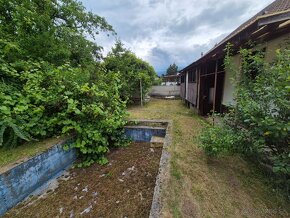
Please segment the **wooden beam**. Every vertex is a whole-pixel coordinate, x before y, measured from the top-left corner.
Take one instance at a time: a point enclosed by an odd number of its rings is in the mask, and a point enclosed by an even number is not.
[[[214,89],[214,93],[213,106],[213,114],[215,111],[216,97],[217,82],[217,78],[218,64],[218,60],[216,60],[215,73]]]
[[[282,14],[279,14],[267,17],[261,17],[259,21],[258,22],[258,26],[261,26],[277,22],[281,21],[285,21],[290,19],[290,11],[288,11]]]
[[[289,20],[280,24],[278,28],[281,29],[279,28],[284,28],[288,26],[289,24],[290,26],[290,18]]]
[[[197,108],[198,104],[198,87],[199,89],[198,84],[198,68],[196,68],[195,71],[195,75],[196,89],[196,100],[195,105]]]
[[[203,75],[200,76],[203,77],[213,75],[216,73],[218,74],[223,73],[225,72],[223,71],[220,71],[216,72]]]
[[[198,70],[198,84],[197,82],[198,86],[197,91],[198,89],[197,97],[198,101],[197,102],[197,109],[199,113],[200,105],[200,86],[201,88],[200,84],[201,72],[201,65]]]

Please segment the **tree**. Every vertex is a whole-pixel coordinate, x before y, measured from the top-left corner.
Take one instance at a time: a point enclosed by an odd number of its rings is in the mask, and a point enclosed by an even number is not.
[[[178,67],[174,62],[172,65],[171,63],[166,72],[166,75],[176,75],[178,71]]]
[[[84,67],[90,67],[96,60],[100,58],[100,53],[101,47],[94,42],[88,40],[86,36],[91,36],[94,40],[100,31],[114,33],[112,26],[107,23],[105,19],[90,12],[85,11],[84,6],[79,2],[75,0],[31,0],[0,0],[0,16],[1,26],[0,30],[1,46],[5,51],[5,57],[7,61],[13,61],[21,59],[26,60],[30,58],[35,59],[40,59],[54,64],[59,65],[69,62],[75,66],[80,65]]]
[[[145,95],[154,82],[157,75],[153,67],[143,60],[139,58],[133,53],[124,47],[121,41],[118,40],[112,50],[105,59],[104,64],[105,67],[108,71],[108,73],[113,72],[119,72],[122,86],[121,92],[120,94],[122,98],[128,100],[129,103],[133,101],[135,97],[139,98],[140,94],[140,79],[142,82],[142,91],[143,95]]]
[[[83,164],[88,165],[98,160],[102,164],[107,162],[104,156],[110,147],[127,145],[124,140],[123,128],[125,124],[126,104],[120,97],[120,73],[111,71],[109,75],[100,62],[101,54],[101,47],[87,39],[88,35],[93,38],[101,31],[108,33],[114,33],[113,28],[103,18],[86,11],[82,4],[75,0],[0,0],[0,120],[0,147],[12,147],[22,145],[24,140],[47,138],[56,135],[66,134],[73,135],[75,139],[73,145],[79,152],[84,161]]]

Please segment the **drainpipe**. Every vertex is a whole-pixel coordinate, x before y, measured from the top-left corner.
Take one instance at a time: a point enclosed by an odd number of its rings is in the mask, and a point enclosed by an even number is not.
[[[213,113],[215,113],[216,105],[216,96],[217,82],[217,78],[218,64],[218,60],[216,60],[215,73],[214,89],[214,93],[213,106]],[[214,115],[213,117],[213,126],[214,124]]]

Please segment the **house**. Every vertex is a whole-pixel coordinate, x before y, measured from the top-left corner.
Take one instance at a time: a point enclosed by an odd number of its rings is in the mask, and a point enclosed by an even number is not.
[[[175,75],[167,75],[162,77],[162,85],[167,85],[165,86],[174,85],[179,85],[180,83],[180,75],[179,73]]]
[[[206,115],[213,111],[220,113],[224,112],[230,105],[234,105],[234,87],[231,82],[232,74],[224,69],[225,48],[228,43],[232,44],[235,52],[233,58],[235,66],[240,66],[240,56],[238,52],[239,48],[246,46],[247,42],[251,41],[262,45],[265,52],[265,57],[266,61],[271,62],[273,59],[275,54],[275,50],[285,43],[286,39],[290,39],[290,0],[276,0],[264,9],[240,26],[199,59],[183,69],[181,72],[181,80],[180,91],[181,97],[186,102],[188,106],[193,108],[201,115]]]

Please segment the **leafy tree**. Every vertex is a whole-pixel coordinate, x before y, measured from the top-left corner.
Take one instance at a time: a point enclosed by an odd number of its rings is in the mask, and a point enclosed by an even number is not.
[[[125,103],[120,97],[121,83],[120,73],[112,71],[108,74],[99,61],[101,56],[100,51],[101,47],[95,43],[88,40],[86,36],[96,37],[99,31],[114,33],[113,29],[104,19],[85,10],[81,3],[74,0],[14,0],[8,1],[0,0],[0,94],[0,146],[11,147],[21,145],[24,140],[32,140],[50,137],[54,135],[67,134],[76,137],[73,146],[77,148],[84,161],[83,165],[88,165],[96,161],[107,163],[104,155],[110,147],[126,145],[123,134],[123,127],[126,123],[125,118],[126,114]]]
[[[174,62],[173,64],[169,64],[171,65],[167,68],[166,75],[176,75],[178,72],[178,67]]]
[[[114,72],[119,72],[121,81],[122,87],[120,94],[123,100],[128,100],[129,103],[134,101],[134,97],[139,99],[140,93],[140,80],[142,83],[142,92],[144,97],[147,92],[154,82],[157,75],[153,67],[146,62],[141,59],[136,57],[136,55],[124,47],[121,41],[118,40],[112,50],[105,59],[104,63],[104,67],[108,70],[109,75],[111,71]]]
[[[114,33],[113,28],[107,23],[105,19],[90,12],[86,12],[82,4],[74,0],[32,0],[12,0],[8,1],[4,0],[0,0],[0,14],[1,26],[0,30],[1,46],[4,51],[4,59],[9,62],[21,59],[26,60],[30,58],[35,59],[40,59],[58,65],[64,64],[69,61],[74,66],[80,65],[84,67],[91,66],[95,60],[100,59],[100,49],[102,48],[95,43],[87,40],[85,36],[89,36],[95,38],[102,31]]]

